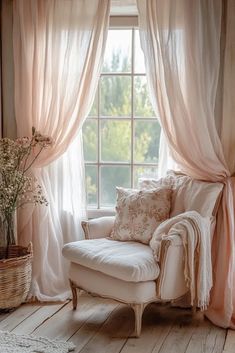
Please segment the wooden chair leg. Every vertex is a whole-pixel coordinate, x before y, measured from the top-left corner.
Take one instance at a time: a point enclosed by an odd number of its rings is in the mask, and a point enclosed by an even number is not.
[[[73,310],[76,310],[77,306],[77,299],[78,299],[76,286],[74,284],[71,280],[69,280],[72,293],[72,300],[73,306]]]
[[[194,316],[196,314],[197,310],[196,304],[195,303],[192,307],[192,315]]]
[[[142,317],[144,310],[146,306],[146,304],[142,303],[140,304],[131,304],[132,309],[134,310],[135,316],[135,326],[134,337],[139,337],[141,333],[142,323]]]

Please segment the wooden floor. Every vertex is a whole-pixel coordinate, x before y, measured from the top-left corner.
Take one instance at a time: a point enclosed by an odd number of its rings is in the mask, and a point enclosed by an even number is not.
[[[152,304],[147,307],[143,316],[143,325],[141,338],[130,338],[134,327],[134,316],[131,308],[110,300],[85,295],[79,298],[79,307],[76,311],[72,310],[71,302],[46,305],[32,304],[34,305],[25,304],[13,312],[5,314],[0,314],[0,330],[7,330],[19,334],[31,334],[64,340],[71,341],[77,346],[75,352],[88,353],[182,353],[235,353],[235,331],[228,331],[214,326],[198,312],[192,316],[191,310],[180,309],[158,304]]]

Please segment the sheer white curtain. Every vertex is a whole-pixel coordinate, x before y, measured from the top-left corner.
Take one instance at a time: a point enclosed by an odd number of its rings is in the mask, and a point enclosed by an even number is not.
[[[180,169],[177,164],[172,157],[171,152],[168,145],[163,129],[161,131],[160,137],[159,150],[159,154],[158,173],[158,178],[164,177],[166,176],[168,171],[170,170],[179,171]]]
[[[226,177],[227,168],[214,120],[214,108],[219,73],[220,47],[221,1],[215,0],[198,1],[190,3],[186,0],[179,0],[173,2],[169,0],[163,1],[138,1],[139,12],[141,44],[145,55],[146,71],[149,82],[151,99],[155,110],[159,111],[161,124],[173,157],[183,170],[191,172],[192,176],[198,177],[199,172],[205,173],[204,167],[205,163],[210,168],[216,178],[216,174],[221,170],[221,164],[226,171],[221,174]],[[211,178],[209,171],[206,177]],[[195,148],[187,148],[193,145]]]
[[[150,86],[152,102],[155,108],[159,110],[161,123],[170,150],[181,171],[195,178],[212,181],[222,181],[225,185],[217,222],[213,250],[214,282],[210,305],[207,315],[215,324],[225,327],[235,327],[235,261],[234,254],[235,250],[234,203],[235,178],[231,177],[235,171],[235,164],[231,152],[234,145],[234,128],[231,133],[232,119],[234,122],[234,107],[231,103],[234,99],[234,91],[231,87],[235,69],[231,59],[234,52],[234,23],[232,19],[235,13],[234,1],[227,0],[228,7],[227,16],[228,25],[225,61],[225,67],[221,68],[221,36],[222,0],[200,0],[196,1],[180,0],[137,0],[139,13],[141,43],[145,56],[147,75]],[[226,73],[223,82],[224,93],[229,102],[224,101],[224,107],[221,115],[222,137],[218,135],[215,119],[217,93],[220,69]]]
[[[38,206],[33,209],[27,208],[21,210],[19,217],[19,242],[25,244],[32,240],[34,249],[33,278],[30,295],[35,296],[40,300],[52,300],[65,299],[68,295],[67,265],[61,255],[61,248],[65,242],[81,238],[80,220],[86,216],[83,156],[80,130],[83,122],[89,112],[95,93],[102,62],[108,26],[110,4],[108,0],[92,0],[92,7],[90,0],[15,0],[13,10],[13,40],[15,83],[15,107],[18,136],[30,135],[32,126],[44,134],[52,136],[54,143],[53,147],[41,155],[33,172],[37,177],[42,185],[49,202],[49,207]]]

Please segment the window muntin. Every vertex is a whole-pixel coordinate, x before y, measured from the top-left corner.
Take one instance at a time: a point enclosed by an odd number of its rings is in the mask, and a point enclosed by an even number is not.
[[[147,86],[143,54],[140,45],[138,28],[127,29],[109,29],[107,44],[101,76],[99,82],[96,96],[89,116],[84,124],[83,129],[84,152],[86,173],[88,207],[94,209],[113,208],[116,200],[116,186],[131,187],[138,187],[138,178],[156,176],[157,170],[160,133],[160,126],[152,108],[147,90]]]

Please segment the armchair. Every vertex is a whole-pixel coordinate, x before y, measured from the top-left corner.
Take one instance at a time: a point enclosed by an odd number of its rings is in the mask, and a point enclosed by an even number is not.
[[[147,245],[141,243],[129,241],[123,242],[109,239],[115,217],[109,216],[82,222],[86,240],[66,244],[63,249],[63,254],[70,262],[69,276],[73,299],[73,309],[77,308],[77,292],[82,290],[102,297],[111,298],[131,306],[135,314],[135,329],[134,336],[139,337],[141,330],[142,315],[145,308],[150,302],[174,301],[185,295],[189,291],[184,276],[184,250],[181,239],[178,234],[174,234],[169,241],[162,241],[161,257],[158,264],[155,260],[151,248]],[[173,190],[171,217],[190,210],[196,211],[203,216],[216,216],[219,201],[223,186],[219,183],[210,183],[194,180],[186,176],[172,174],[158,181],[150,179],[142,180],[140,187],[153,188],[160,185],[170,185]],[[212,236],[214,229],[214,221],[211,225],[211,233],[207,236]]]

